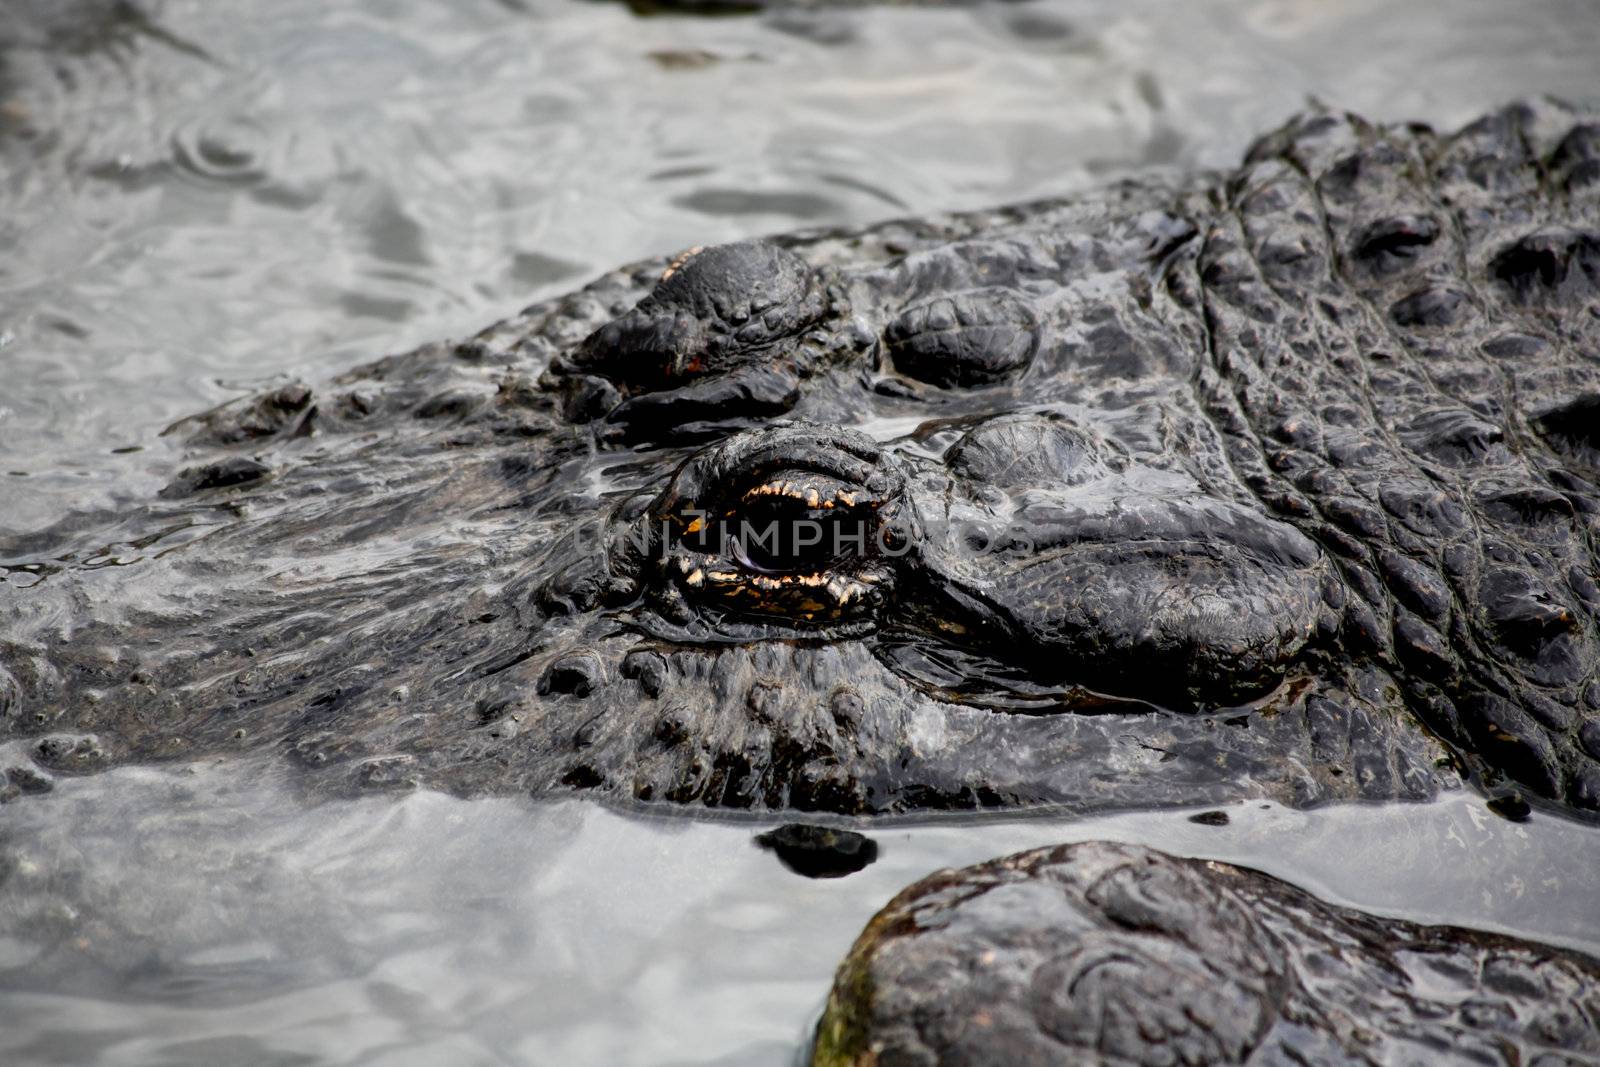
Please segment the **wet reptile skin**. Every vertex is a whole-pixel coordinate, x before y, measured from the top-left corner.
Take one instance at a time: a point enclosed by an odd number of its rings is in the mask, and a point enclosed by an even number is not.
[[[942,871],[904,890],[873,919],[843,963],[822,1021],[813,1062],[820,1067],[1010,1064],[1312,1064],[1449,1063],[1573,1065],[1600,1059],[1600,961],[1571,952],[1483,932],[1376,917],[1326,903],[1270,876],[1224,863],[1178,858],[1135,845],[1089,842],[1018,854],[959,871]]]
[[[103,764],[268,753],[294,760],[322,791],[426,785],[468,793],[584,791],[635,801],[864,814],[1054,804],[1081,811],[1270,798],[1298,806],[1336,798],[1422,799],[1472,778],[1586,813],[1600,807],[1600,602],[1594,546],[1600,451],[1600,126],[1554,103],[1508,107],[1451,136],[1315,111],[1264,138],[1235,173],[1120,184],[1071,200],[706,249],[617,271],[456,344],[431,345],[311,386],[296,382],[177,424],[184,454],[165,491],[106,514],[76,515],[11,547],[0,617],[0,731],[13,795]],[[779,544],[755,558],[712,540],[696,519],[814,520],[832,537],[865,531],[859,551]]]

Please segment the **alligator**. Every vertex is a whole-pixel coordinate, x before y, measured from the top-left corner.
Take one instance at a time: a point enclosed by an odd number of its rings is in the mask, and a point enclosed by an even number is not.
[[[706,248],[627,267],[458,342],[427,345],[312,385],[292,381],[177,423],[149,461],[166,488],[131,487],[117,509],[73,516],[4,550],[0,731],[11,793],[48,789],[53,776],[134,761],[287,756],[311,789],[436,787],[466,793],[582,791],[626,801],[857,815],[1052,805],[1070,811],[1221,803],[1248,797],[1301,806],[1337,799],[1425,799],[1464,784],[1581,813],[1600,809],[1600,602],[1594,541],[1600,492],[1600,125],[1560,103],[1540,101],[1510,106],[1451,134],[1313,109],[1262,139],[1233,173],[1128,179],[1077,198]]]
[[[1416,1063],[1575,1064],[1600,1058],[1600,959],[1492,933],[1373,916],[1328,903],[1263,873],[1221,862],[1177,858],[1141,846],[1090,842],[1031,851],[956,871],[939,872],[905,890],[874,917],[842,964],[818,1030],[813,1065],[1031,1064]]]

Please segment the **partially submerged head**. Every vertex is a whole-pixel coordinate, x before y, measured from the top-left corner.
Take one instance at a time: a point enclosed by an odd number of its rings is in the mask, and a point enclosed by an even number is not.
[[[1206,493],[1187,477],[1146,467],[1058,412],[1034,410],[881,444],[853,430],[797,424],[748,431],[702,449],[615,508],[602,545],[585,556],[591,579],[556,578],[561,613],[542,628],[539,689],[562,721],[585,721],[587,734],[566,765],[568,784],[717,805],[792,807],[858,812],[1037,803],[1175,803],[1226,794],[1239,786],[1219,770],[1208,782],[1197,765],[1221,753],[1291,796],[1295,762],[1275,747],[1295,730],[1288,720],[1238,732],[1203,754],[1219,708],[1249,715],[1293,697],[1285,682],[1319,628],[1329,568],[1319,549],[1293,528]],[[949,429],[942,451],[930,442]]]
[[[1586,807],[1600,802],[1584,700],[1593,702],[1592,561],[1574,518],[1586,500],[1594,371],[1571,359],[1558,368],[1577,399],[1552,395],[1553,309],[1589,299],[1586,239],[1474,215],[1470,249],[1390,185],[1419,173],[1373,145],[1318,147],[1330,128],[1308,120],[1223,190],[1121,185],[1092,199],[868,230],[714,248],[614,274],[455,346],[433,346],[345,376],[323,393],[292,389],[202,417],[190,442],[206,454],[144,523],[206,515],[218,528],[159,564],[161,594],[78,628],[35,624],[7,665],[26,704],[73,709],[135,756],[225,748],[239,719],[312,767],[354,766],[360,782],[422,781],[470,791],[585,789],[642,800],[868,813],[1056,803],[1083,809],[1273,799],[1426,797],[1458,777],[1419,720],[1543,793]],[[142,691],[126,683],[132,636],[155,668]],[[87,574],[60,596],[60,617],[75,619]],[[1472,283],[1491,287],[1465,303],[1438,295]],[[1496,383],[1519,375],[1511,407]]]

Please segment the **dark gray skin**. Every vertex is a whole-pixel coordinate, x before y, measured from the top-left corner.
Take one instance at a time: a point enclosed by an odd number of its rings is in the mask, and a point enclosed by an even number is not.
[[[1313,112],[1263,140],[1240,171],[1179,184],[1123,183],[1082,199],[710,249],[617,272],[459,343],[386,359],[314,389],[297,382],[178,425],[189,456],[160,499],[70,520],[11,549],[0,633],[0,729],[11,739],[12,785],[113,762],[264,752],[286,753],[324,790],[423,784],[471,793],[567,791],[718,807],[873,814],[1050,804],[1076,810],[1219,803],[1251,796],[1300,806],[1339,798],[1424,799],[1475,774],[1492,790],[1519,789],[1579,812],[1600,808],[1600,593],[1593,544],[1600,448],[1591,414],[1600,402],[1599,127],[1555,104],[1508,108],[1450,137]],[[862,545],[839,553],[791,540],[752,555],[693,526],[807,520]]]
[[[1600,961],[1565,950],[1496,934],[1375,917],[1329,904],[1265,874],[1219,862],[1176,858],[1141,846],[1089,842],[1023,853],[958,871],[942,871],[904,890],[871,921],[841,966],[820,1027],[812,1063],[820,1067],[1008,1064],[1133,1065],[1403,1063],[1578,1064],[1600,1057]]]

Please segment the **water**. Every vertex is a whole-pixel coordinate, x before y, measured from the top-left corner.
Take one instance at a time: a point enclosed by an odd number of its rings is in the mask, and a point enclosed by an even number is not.
[[[1478,0],[1402,5],[1373,0],[1047,0],[942,11],[896,8],[713,19],[636,17],[620,5],[551,0],[148,2],[145,21],[93,18],[105,0],[0,0],[0,540],[162,485],[173,459],[158,431],[173,419],[291,375],[319,382],[356,362],[439,337],[463,334],[617,263],[671,249],[783,229],[963,208],[1074,191],[1131,168],[1223,166],[1311,95],[1373,116],[1454,124],[1514,96],[1543,92],[1600,103],[1600,11],[1591,0]],[[1229,828],[1199,827],[1175,812],[1074,822],[990,821],[879,830],[880,862],[840,882],[804,882],[748,842],[763,825],[621,815],[588,805],[417,796],[306,808],[274,770],[120,770],[0,809],[0,1063],[784,1063],[794,1056],[838,959],[873,909],[921,873],[1033,845],[1103,835],[1252,863],[1343,901],[1415,918],[1494,926],[1600,951],[1600,832],[1541,815],[1521,827],[1493,818],[1470,796],[1404,809],[1237,809]]]
[[[39,528],[64,511],[158,488],[169,461],[154,437],[171,420],[293,374],[320,381],[353,363],[440,337],[463,334],[618,263],[667,250],[789,228],[973,207],[1070,191],[1132,166],[1229,166],[1249,141],[1314,96],[1376,116],[1457,123],[1517,95],[1548,91],[1583,100],[1600,96],[1600,14],[1592,0],[1460,0],[1442,5],[1360,0],[1199,0],[1187,3],[1049,0],[940,11],[893,8],[733,18],[637,18],[620,4],[566,0],[150,2],[152,31],[90,23],[82,14],[111,0],[0,0],[0,164],[0,472],[0,535]]]
[[[834,968],[872,912],[902,887],[929,872],[1035,846],[1092,838],[1138,841],[1179,853],[1235,860],[1285,876],[1332,899],[1428,921],[1467,920],[1600,953],[1600,853],[1596,830],[1549,817],[1512,825],[1466,795],[1399,809],[1351,806],[1307,813],[1258,804],[1235,805],[1225,828],[1190,823],[1187,812],[1141,813],[1067,822],[1036,818],[875,828],[881,858],[858,874],[830,881],[800,879],[750,842],[761,823],[625,816],[581,801],[459,800],[431,792],[303,807],[271,773],[229,766],[176,770],[128,769],[65,783],[45,801],[16,804],[8,813],[0,896],[0,1061],[9,1064],[774,1064],[790,1063],[825,995]]]

